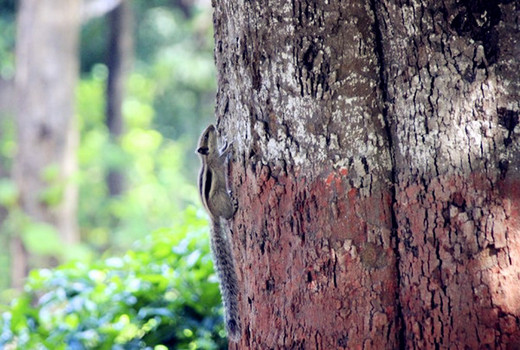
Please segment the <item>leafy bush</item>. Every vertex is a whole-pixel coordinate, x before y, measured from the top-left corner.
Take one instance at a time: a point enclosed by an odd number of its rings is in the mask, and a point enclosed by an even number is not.
[[[0,348],[9,349],[224,349],[226,345],[217,280],[213,274],[207,238],[206,221],[198,217],[195,209],[191,208],[186,210],[185,223],[173,229],[161,229],[140,241],[138,246],[121,257],[110,257],[94,263],[72,262],[52,270],[34,270],[30,275],[23,294],[11,303],[11,309],[3,314],[0,323]]]

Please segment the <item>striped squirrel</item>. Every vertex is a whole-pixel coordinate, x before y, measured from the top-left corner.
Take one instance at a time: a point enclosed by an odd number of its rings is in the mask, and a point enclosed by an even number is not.
[[[210,217],[211,222],[210,235],[210,245],[214,260],[216,272],[220,282],[220,289],[224,306],[226,327],[229,339],[236,342],[241,338],[241,328],[238,307],[238,283],[230,244],[226,236],[224,227],[221,219],[231,220],[236,210],[236,206],[231,197],[226,185],[226,176],[225,161],[227,157],[227,144],[222,150],[218,150],[216,129],[214,125],[209,125],[201,135],[197,151],[201,159],[202,166],[200,171],[198,184],[201,200]]]

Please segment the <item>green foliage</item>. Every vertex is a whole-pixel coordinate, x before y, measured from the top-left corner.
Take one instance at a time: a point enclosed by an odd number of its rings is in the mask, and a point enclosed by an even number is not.
[[[90,72],[93,66],[99,63],[104,63],[106,59],[106,50],[108,47],[108,40],[109,36],[107,34],[109,29],[107,23],[106,16],[104,17],[93,18],[82,26],[80,41],[80,54],[81,58],[80,63],[80,68],[81,72],[86,73]]]
[[[4,171],[11,169],[12,165],[12,161],[16,150],[16,143],[15,141],[16,137],[15,133],[14,122],[10,113],[5,113],[4,111],[0,111],[0,163]]]
[[[190,207],[185,213],[185,223],[173,229],[160,229],[139,242],[134,250],[129,251],[122,257],[112,257],[89,264],[77,261],[68,263],[53,270],[32,270],[23,294],[12,302],[10,310],[4,313],[0,322],[0,348],[23,349],[225,349],[226,343],[222,320],[218,288],[208,251],[207,222],[198,217],[194,209]]]
[[[107,67],[102,63],[107,54],[106,17],[93,20],[83,27],[81,48],[82,78],[77,89],[77,109],[80,132],[80,144],[78,152],[79,172],[70,180],[79,184],[79,200],[78,217],[82,240],[87,248],[100,252],[110,249],[123,251],[144,234],[160,227],[169,227],[187,205],[198,202],[196,187],[198,160],[193,153],[198,134],[213,112],[213,102],[215,88],[210,10],[191,6],[188,10],[174,6],[170,0],[134,0],[136,54],[134,68],[127,82],[123,108],[125,131],[119,139],[112,139],[105,124],[105,95]],[[27,237],[40,236],[44,230],[31,230],[32,234],[23,232],[28,228],[33,227],[28,217],[19,212],[17,190],[10,181],[0,182],[0,205],[8,210],[6,222],[0,230],[4,237],[15,234]],[[5,35],[0,40],[0,70],[14,65],[14,2],[8,1],[1,4],[0,27]],[[10,173],[16,148],[16,134],[12,118],[0,118],[0,161],[5,172]],[[42,176],[48,187],[38,194],[42,203],[52,208],[58,206],[63,199],[65,182],[57,176],[56,167],[50,166]],[[126,180],[125,192],[119,197],[110,197],[106,184],[107,174],[112,171],[122,171]],[[40,254],[51,249],[32,251],[32,244],[29,248],[31,254]],[[63,258],[59,250],[52,257]]]
[[[137,53],[138,62],[151,62],[152,64],[145,66],[139,64],[139,68],[151,76],[156,85],[153,106],[157,113],[153,124],[167,137],[178,138],[189,136],[190,140],[196,139],[201,130],[201,124],[205,124],[208,116],[213,114],[215,89],[215,69],[213,59],[213,40],[211,12],[194,9],[192,16],[187,19],[179,9],[173,9],[158,5],[143,12],[137,34]]]
[[[57,255],[59,251],[63,251],[63,243],[62,243],[58,232],[54,226],[41,222],[34,222],[28,220],[22,235],[22,240],[26,248],[33,253],[41,255]]]
[[[83,42],[89,44],[82,47],[83,76],[78,89],[78,109],[81,139],[78,155],[80,169],[78,182],[80,186],[79,221],[83,240],[96,250],[102,251],[107,248],[124,250],[137,238],[160,227],[169,227],[177,218],[177,214],[190,204],[198,201],[196,186],[196,170],[199,161],[193,152],[201,127],[212,113],[215,87],[210,12],[193,9],[192,16],[186,17],[179,8],[172,7],[170,1],[163,0],[145,1],[133,1],[136,20],[136,56],[134,68],[126,84],[126,94],[122,106],[125,130],[118,140],[111,137],[105,124],[105,92],[107,69],[100,59],[92,61],[92,57],[102,57],[106,44],[101,38],[106,30],[105,19],[93,21],[83,29]],[[124,174],[126,181],[125,192],[119,197],[109,197],[105,179],[110,171],[118,171]],[[53,187],[46,194],[50,202],[60,195],[60,187]]]
[[[9,79],[14,76],[14,52],[15,26],[14,17],[15,19],[14,10],[14,1],[10,0],[4,0],[0,6],[0,31],[3,35],[0,35],[0,78]]]
[[[12,180],[8,178],[0,178],[0,205],[6,208],[10,208],[16,205],[17,197],[18,199],[18,190],[16,186]]]
[[[65,183],[60,177],[60,168],[55,164],[46,167],[42,174],[42,178],[46,185],[45,189],[39,194],[39,200],[43,203],[50,207],[55,207],[59,205],[62,201],[65,189]]]
[[[12,303],[0,321],[0,349],[214,349],[225,348],[219,293],[209,256],[205,221],[197,217],[192,203],[198,203],[196,180],[197,157],[192,153],[199,133],[213,113],[215,88],[210,11],[191,6],[188,10],[173,6],[171,0],[134,0],[136,47],[134,67],[127,81],[123,105],[124,133],[117,139],[111,136],[105,124],[105,95],[107,67],[102,63],[107,56],[106,17],[94,20],[83,26],[81,50],[81,80],[77,87],[77,117],[80,134],[78,154],[79,172],[69,180],[79,185],[78,219],[83,243],[68,247],[61,243],[55,229],[47,224],[36,222],[20,209],[17,186],[9,179],[0,178],[0,207],[6,210],[7,215],[0,228],[0,287],[8,286],[9,266],[7,250],[9,237],[20,236],[31,256],[31,264],[70,261],[54,270],[35,270],[31,274],[23,294]],[[12,0],[0,5],[1,9],[11,9],[0,14],[0,28],[5,35],[0,38],[0,76],[9,78],[13,76],[15,27]],[[16,148],[16,135],[13,118],[0,118],[0,161],[7,174],[11,170]],[[38,195],[42,203],[52,208],[61,203],[65,185],[56,167],[49,166],[41,177],[48,187]],[[115,198],[109,195],[106,183],[108,172],[116,170],[122,172],[126,180],[124,192]],[[103,254],[122,254],[137,240],[137,244],[121,258],[94,259]],[[12,300],[13,291],[5,290],[0,293],[0,301]],[[176,229],[159,229],[172,226]]]
[[[183,174],[184,163],[187,152],[185,142],[167,139],[158,131],[152,128],[155,113],[152,105],[154,97],[154,79],[134,72],[128,81],[127,96],[123,105],[123,114],[126,127],[124,134],[117,140],[112,139],[104,123],[104,102],[103,87],[106,82],[103,65],[94,66],[90,79],[85,78],[81,81],[78,92],[78,105],[81,140],[78,155],[80,169],[78,182],[80,186],[79,221],[84,239],[93,247],[100,249],[111,246],[119,250],[124,250],[145,233],[161,227],[169,227],[177,220],[185,207],[191,203],[198,202],[195,177],[188,179]],[[118,170],[125,174],[126,182],[126,191],[118,197],[109,197],[105,179],[110,170]]]
[[[216,86],[215,79],[215,69],[213,59],[213,37],[211,11],[208,4],[185,4],[168,0],[132,0],[135,24],[134,37],[135,48],[134,73],[138,73],[150,80],[149,90],[151,106],[155,112],[152,126],[164,136],[173,139],[185,138],[189,149],[193,149],[194,143],[204,124],[208,122],[213,112]],[[81,72],[87,76],[95,67],[106,63],[107,35],[107,17],[92,20],[83,27],[81,41]]]

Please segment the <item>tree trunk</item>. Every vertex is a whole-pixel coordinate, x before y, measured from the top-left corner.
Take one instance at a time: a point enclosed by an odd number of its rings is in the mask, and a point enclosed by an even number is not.
[[[14,99],[15,101],[14,94],[14,79],[10,78],[11,79],[5,79],[0,76],[0,121],[6,117],[10,117],[14,112],[14,104],[15,106]]]
[[[131,3],[126,0],[120,3],[109,15],[108,19],[109,21],[110,33],[108,53],[108,68],[107,99],[106,122],[111,136],[115,141],[121,134],[123,129],[122,106],[125,84],[132,53],[132,18]],[[110,170],[107,179],[107,183],[110,195],[115,196],[122,193],[124,185],[124,178],[121,172],[117,170]]]
[[[17,34],[15,87],[17,99],[16,111],[18,134],[18,151],[14,164],[13,175],[20,192],[20,206],[32,219],[52,224],[57,228],[64,242],[68,244],[79,242],[79,237],[76,220],[77,188],[69,178],[76,170],[76,154],[78,135],[74,114],[75,90],[78,73],[78,61],[77,52],[80,17],[80,0],[22,0],[19,6]],[[44,180],[44,171],[54,165],[57,169],[57,177],[50,180],[53,184],[63,184],[61,200],[58,205],[51,205],[42,199],[42,193],[49,185],[49,179]],[[27,255],[23,249],[16,253],[24,256],[16,256],[19,265],[13,273],[13,283],[18,286],[27,271]]]
[[[261,3],[215,0],[215,53],[218,72],[217,117],[223,140],[233,144],[234,154],[230,168],[230,186],[240,206],[232,222],[231,237],[241,293],[240,306],[243,333],[236,349],[319,349],[478,348],[482,346],[502,349],[520,347],[520,188],[519,105],[520,79],[518,39],[519,4],[509,1],[488,5],[451,0],[440,4],[432,0],[398,5],[382,0],[359,0],[344,2],[321,2],[301,1]]]
[[[520,348],[520,142],[519,114],[520,88],[520,26],[520,4],[516,1],[446,1],[442,3],[432,0],[413,4],[382,1],[377,4],[377,15],[380,24],[385,86],[395,154],[397,235],[399,240],[400,297],[406,332],[406,346],[422,348],[455,346],[459,348]]]

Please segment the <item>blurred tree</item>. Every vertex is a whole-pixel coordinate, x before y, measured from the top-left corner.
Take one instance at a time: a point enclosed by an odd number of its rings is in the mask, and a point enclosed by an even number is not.
[[[117,6],[119,1],[84,0],[81,13],[82,30],[80,59],[82,78],[76,89],[78,124],[80,128],[79,170],[73,181],[79,185],[81,199],[77,212],[82,244],[73,249],[62,249],[61,239],[49,219],[41,226],[41,219],[25,214],[26,193],[17,201],[17,190],[21,176],[38,178],[42,185],[35,197],[51,211],[56,211],[63,195],[66,182],[60,175],[60,165],[55,162],[40,173],[19,170],[16,183],[6,178],[0,181],[0,205],[7,209],[7,219],[0,223],[1,242],[0,265],[6,271],[0,275],[9,276],[9,242],[11,235],[20,236],[13,241],[18,246],[23,240],[31,258],[31,268],[47,262],[49,257],[61,261],[73,256],[87,258],[95,251],[99,252],[109,249],[124,251],[138,238],[160,227],[170,226],[176,219],[176,213],[196,198],[195,178],[198,160],[190,155],[201,127],[212,113],[214,101],[214,66],[212,58],[212,36],[209,4],[203,2],[160,0],[128,0],[132,5],[135,18],[135,66],[129,75],[127,90],[122,106],[125,128],[116,143],[110,135],[106,121],[108,80],[111,73],[109,49],[111,20],[108,14]],[[13,1],[0,2],[0,75],[4,80],[14,77],[15,7]],[[15,118],[10,117],[0,120],[0,164],[6,176],[11,175],[18,142],[16,137]],[[106,180],[110,170],[119,170],[125,173],[128,190],[112,198]],[[36,141],[20,147],[26,150],[41,150]],[[49,123],[47,107],[40,107],[40,111],[45,115],[43,124]],[[21,260],[15,266],[22,267],[27,254],[15,253]],[[33,38],[42,38],[43,34],[37,35],[34,24],[30,23]],[[35,67],[44,64],[35,58],[30,60]],[[5,280],[0,280],[0,290],[8,285]],[[54,87],[48,78],[45,87]],[[52,100],[46,98],[42,106]],[[0,114],[6,111],[0,106]]]
[[[128,73],[133,50],[132,11],[132,7],[130,1],[122,1],[115,9],[110,12],[108,17],[110,34],[109,32],[108,55],[107,63],[108,69],[108,75],[106,101],[106,118],[107,126],[111,136],[114,140],[120,137],[123,130],[122,105],[124,92],[124,88]],[[107,178],[107,183],[110,195],[118,195],[122,193],[124,185],[124,177],[120,170],[116,169],[110,169]]]
[[[14,0],[4,0],[0,2],[0,31],[2,34],[0,37],[0,228],[5,228],[8,215],[8,211],[4,204],[8,201],[14,187],[8,178],[10,174],[11,166],[11,154],[13,149],[12,134],[13,114],[15,104],[14,101],[14,48],[15,26],[14,22],[15,16],[15,4]],[[0,233],[0,287],[8,285],[10,272],[9,255],[8,253],[10,240],[4,229]]]
[[[13,65],[14,35],[15,27],[13,23],[15,18],[14,1],[3,0],[0,4],[0,31],[2,34],[0,37],[0,140],[4,138],[4,126],[6,118],[11,120],[14,109],[14,92]],[[3,152],[0,152],[0,178],[6,175],[10,171],[3,163]]]
[[[4,118],[6,114],[11,114],[14,108],[14,83],[12,79],[5,79],[0,76],[0,118]]]
[[[77,189],[70,176],[76,171],[76,154],[78,135],[74,114],[75,88],[78,76],[78,58],[77,54],[81,11],[81,0],[21,0],[19,7],[17,23],[16,60],[15,84],[16,88],[16,114],[18,133],[18,150],[14,164],[13,175],[19,191],[19,201],[22,209],[31,219],[57,227],[62,242],[69,244],[79,242],[79,237],[76,219]],[[23,242],[24,236],[16,235],[12,241],[12,285],[19,288],[28,271],[28,255]]]

